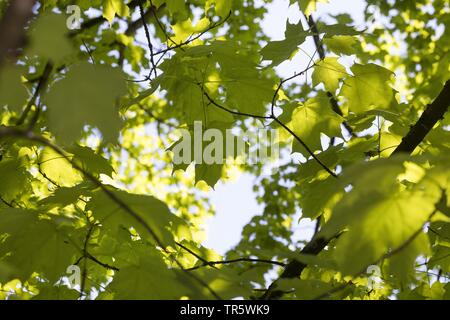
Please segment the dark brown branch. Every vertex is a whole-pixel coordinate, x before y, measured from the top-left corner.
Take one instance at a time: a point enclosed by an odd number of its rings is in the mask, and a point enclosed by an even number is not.
[[[155,63],[154,56],[154,50],[150,34],[149,29],[146,22],[145,13],[142,4],[139,4],[139,10],[146,37],[150,54],[150,58],[151,68],[149,74],[149,80],[151,77],[151,75],[154,71],[155,79],[157,76],[157,67]],[[149,12],[153,12],[153,8],[154,7],[150,8]]]
[[[23,124],[28,114],[31,110],[32,106],[35,104],[37,99],[46,85],[50,76],[51,72],[53,68],[52,63],[48,62],[44,69],[43,73],[38,79],[38,83],[35,90],[33,95],[29,101],[28,102],[22,114],[15,124],[19,126]]]
[[[24,42],[25,33],[26,27],[33,14],[32,10],[37,0],[12,0],[6,10],[0,23],[0,68],[8,57],[8,56],[15,55]]]
[[[94,63],[95,65],[95,60],[94,58],[91,50],[88,46],[84,40],[83,38],[82,40],[83,46],[84,46],[93,65]]]
[[[291,260],[286,266],[279,278],[272,283],[260,299],[265,300],[275,300],[281,298],[286,292],[279,290],[276,289],[278,280],[280,279],[295,278],[300,276],[302,272],[307,266],[307,264],[296,260]],[[339,234],[334,237],[327,239],[320,237],[313,238],[300,252],[301,254],[316,255],[320,253],[328,244],[332,240],[338,237],[341,234]]]
[[[129,24],[128,28],[125,32],[126,35],[130,36],[136,33],[139,29],[145,25],[147,20],[151,18],[155,13],[156,15],[156,8],[152,6],[146,11],[142,14],[141,10],[141,6],[139,6],[140,13],[140,17],[136,20]],[[160,10],[166,7],[165,3],[157,10]]]
[[[146,11],[142,17],[142,15],[137,19],[134,21],[130,22],[126,30],[125,31],[125,35],[129,36],[133,36],[143,25],[143,23],[149,19],[152,14],[153,7],[149,9],[151,10]],[[118,64],[123,67],[124,58],[124,54],[126,47],[124,44],[117,42],[119,46],[119,59]],[[145,81],[146,81],[150,80],[146,78]]]
[[[413,126],[394,151],[393,154],[404,153],[411,154],[433,128],[439,120],[443,119],[450,105],[450,79],[445,84],[442,90],[436,99],[429,105],[427,107],[415,125]]]

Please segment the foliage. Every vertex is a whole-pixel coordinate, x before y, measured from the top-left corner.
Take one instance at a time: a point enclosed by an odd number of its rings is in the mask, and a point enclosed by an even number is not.
[[[8,12],[16,1],[0,2],[1,19],[20,32],[0,33],[0,238],[0,298],[9,299],[215,299],[223,298],[344,299],[450,299],[450,162],[449,127],[450,12],[448,0],[390,1],[367,0],[364,25],[356,28],[350,15],[323,16],[313,20],[317,7],[333,6],[332,1],[290,0],[290,6],[303,14],[299,22],[281,21],[286,26],[285,39],[271,40],[263,33],[260,23],[267,11],[265,6],[277,0],[197,0],[193,1],[163,0],[62,0],[36,1],[29,17],[8,22]],[[172,164],[173,146],[180,141],[180,129],[192,129],[197,120],[207,129],[253,132],[266,127],[278,130],[282,152],[296,154],[275,167],[271,163]],[[215,212],[208,201],[208,193],[234,169],[255,175],[255,194],[265,209],[243,228],[241,241],[223,256],[203,246],[205,219]],[[292,77],[280,79],[274,68],[300,54],[307,68],[292,70]],[[293,231],[299,222],[316,220],[317,230],[310,241],[298,241]],[[67,29],[67,6],[75,4],[82,10],[80,29]],[[369,266],[379,266],[383,281],[381,286],[370,288]],[[81,267],[81,283],[71,287],[67,268],[73,264]],[[307,40],[315,43],[316,52],[304,52]],[[444,118],[431,121],[430,113],[438,109]],[[405,147],[412,135],[419,142]]]

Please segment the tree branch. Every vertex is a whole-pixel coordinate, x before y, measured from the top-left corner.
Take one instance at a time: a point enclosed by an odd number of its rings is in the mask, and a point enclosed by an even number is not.
[[[150,54],[150,58],[151,68],[148,77],[150,81],[151,75],[154,71],[155,79],[157,76],[157,67],[155,63],[154,54],[154,50],[150,34],[149,29],[146,22],[145,13],[142,4],[139,4],[139,10],[143,27],[144,27],[145,34],[147,41]],[[152,12],[153,10],[153,6],[151,9],[147,12]]]
[[[273,118],[270,116],[264,116],[246,113],[232,110],[220,104],[213,99],[211,97],[206,91],[203,86],[203,85],[199,83],[198,85],[199,85],[202,91],[203,95],[207,98],[210,103],[211,104],[220,109],[234,115],[241,116],[249,117],[259,119],[263,119],[268,120]]]
[[[280,279],[295,278],[300,276],[302,272],[307,266],[307,264],[294,259],[289,262],[286,266],[279,278],[272,282],[271,284],[264,294],[258,299],[267,300],[274,300],[279,299],[286,293],[281,290],[276,290],[277,286],[277,283]],[[302,254],[317,255],[328,245],[330,241],[340,236],[340,233],[335,236],[331,238],[327,239],[320,237],[316,237],[311,240],[300,252]]]
[[[87,273],[87,263],[85,258],[83,262],[83,267],[81,280],[80,289],[80,300],[85,294],[85,288]],[[83,257],[85,257],[86,259],[88,246],[91,237],[94,226],[94,225],[91,224],[90,228],[89,228],[84,241],[83,248]]]
[[[281,266],[286,266],[286,264],[278,261],[264,259],[246,258],[236,258],[236,259],[217,261],[208,261],[204,262],[200,265],[198,265],[184,270],[191,271],[207,266],[213,266],[223,264],[229,264],[243,262],[263,263]]]
[[[35,105],[37,99],[41,93],[45,88],[48,81],[53,68],[52,62],[48,62],[46,65],[42,75],[38,79],[38,83],[34,92],[33,96],[32,96],[20,117],[15,124],[18,126],[22,125],[26,119],[33,105]],[[31,122],[29,127],[32,128],[37,120],[37,115],[38,117],[40,111],[36,110],[36,114],[33,118]]]
[[[104,268],[109,270],[120,271],[120,269],[114,266],[112,266],[106,263],[104,263],[100,261],[95,257],[87,251],[86,252],[86,257]]]
[[[26,27],[33,14],[32,10],[37,0],[12,0],[6,10],[2,20],[0,23],[0,67],[4,64],[5,60],[12,54],[16,54],[16,50],[21,46],[24,41]]]
[[[427,107],[415,125],[412,126],[410,130],[394,151],[393,154],[403,153],[407,153],[411,154],[432,129],[439,120],[443,119],[450,105],[450,79],[445,84],[442,90],[436,99],[429,105]]]

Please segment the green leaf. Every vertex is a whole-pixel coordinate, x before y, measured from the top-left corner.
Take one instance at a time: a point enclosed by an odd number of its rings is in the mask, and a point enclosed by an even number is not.
[[[323,39],[323,42],[329,50],[339,55],[343,54],[344,55],[351,55],[356,53],[356,46],[358,43],[357,39],[353,36],[337,36],[339,35],[328,38]]]
[[[129,7],[125,4],[123,0],[103,0],[103,17],[108,20],[110,24],[111,24],[116,15],[120,16],[121,17],[126,17],[130,16],[130,12]]]
[[[75,231],[66,226],[65,220],[50,219],[38,219],[38,212],[18,209],[8,209],[0,212],[0,234],[5,233],[10,234],[0,248],[0,256],[9,255],[2,259],[14,268],[12,276],[26,281],[30,275],[34,272],[42,273],[43,276],[52,282],[54,282],[64,275],[67,267],[71,264],[75,262],[75,256],[79,252],[67,235]]]
[[[47,147],[42,150],[39,156],[38,164],[41,175],[51,183],[54,183],[60,186],[73,186],[80,182],[82,179],[81,173],[74,169],[67,159],[62,156],[51,148]],[[73,158],[73,154],[67,154],[68,160]]]
[[[332,289],[332,284],[321,281],[320,280],[310,279],[305,280],[301,279],[281,279],[278,284],[277,289],[285,291],[290,292],[294,291],[296,299],[306,300],[310,300],[318,297],[328,292]]]
[[[150,227],[154,233],[165,246],[174,246],[174,240],[170,228],[184,223],[183,220],[172,214],[166,204],[159,200],[151,196],[127,193],[125,191],[110,189],[114,196],[127,205],[139,218],[137,218],[120,206],[101,190],[97,191],[92,197],[87,206],[88,210],[92,210],[93,214],[105,228],[112,230],[113,232],[117,232],[119,227],[133,228],[138,231],[141,237],[153,241],[153,236],[148,232]]]
[[[354,75],[346,79],[340,93],[347,101],[349,111],[356,113],[361,113],[373,109],[388,109],[390,105],[394,100],[394,94],[393,90],[389,84],[390,79],[393,74],[392,72],[384,68],[374,64],[369,64],[365,65],[355,64],[351,69]]]
[[[227,267],[223,267],[219,269],[201,268],[194,271],[193,272],[196,276],[201,279],[217,294],[223,299],[229,299],[233,297],[245,296],[249,296],[252,291],[251,285],[246,277],[238,275]],[[198,282],[195,282],[191,279],[185,277],[185,281],[189,284],[189,287],[194,288],[192,295],[192,299],[210,299],[214,298],[209,291],[204,286],[200,286]]]
[[[450,247],[446,246],[437,245],[433,247],[433,255],[431,259],[429,259],[429,267],[432,268],[438,267],[442,269],[445,272],[450,272]]]
[[[226,93],[227,106],[242,112],[259,115],[265,114],[266,110],[266,104],[272,100],[274,89],[274,81],[266,77],[258,66],[254,58],[245,51],[240,48],[239,44],[233,41],[216,41],[209,46],[201,46],[194,48],[188,53],[194,56],[198,54],[206,55],[210,61],[206,63],[210,66],[215,60],[219,65],[221,69],[217,70],[219,78],[213,80],[221,80]],[[224,122],[224,113],[215,108],[215,112],[219,114],[216,119]],[[242,92],[246,93],[244,96]]]
[[[427,235],[421,232],[415,239],[402,250],[396,254],[392,256],[389,260],[389,270],[392,275],[402,283],[405,284],[414,279],[416,275],[416,261],[419,256],[428,256],[430,253],[430,245],[429,240]]]
[[[80,296],[79,292],[74,289],[71,289],[66,286],[62,285],[54,285],[47,283],[45,283],[38,286],[39,293],[31,299],[34,300],[48,300],[52,301],[57,300],[77,300]]]
[[[173,0],[169,1],[166,1],[167,6],[170,13],[173,15],[177,13],[183,12],[185,9],[185,1],[181,0]]]
[[[333,210],[331,218],[322,231],[326,237],[332,236],[345,229],[346,230],[337,240],[334,254],[339,266],[339,270],[346,274],[354,275],[365,270],[369,265],[378,263],[381,258],[393,250],[403,250],[413,236],[419,232],[431,215],[437,202],[441,196],[438,186],[430,189],[419,186],[404,191],[395,181],[405,170],[401,159],[387,159],[353,167],[344,177],[344,181],[351,182],[353,189],[345,195]]]
[[[320,178],[320,173],[324,170],[322,166],[314,159],[310,159],[301,165],[299,169],[299,178],[306,183],[309,183],[310,180],[314,178]],[[320,158],[321,162],[325,164],[328,168],[332,168],[336,166],[339,162],[339,158],[337,154],[342,147],[342,145],[336,145],[338,146],[330,147],[320,153]],[[294,140],[293,150],[300,150],[300,145],[299,147]]]
[[[126,109],[140,102],[149,97],[154,93],[155,93],[159,86],[159,84],[157,80],[158,78],[152,81],[152,86],[148,89],[147,89],[142,92],[137,96],[133,98],[132,98],[123,105],[122,108]]]
[[[338,181],[334,177],[330,176],[324,180],[317,180],[310,183],[304,183],[300,185],[300,188],[302,196],[299,201],[302,209],[302,217],[306,217],[313,220],[320,216],[332,201],[335,195],[342,191],[342,187]]]
[[[37,55],[43,58],[47,58],[53,61],[59,61],[74,52],[73,47],[67,35],[66,19],[65,15],[51,14],[40,16],[36,22],[31,26],[30,37],[31,41],[28,53]]]
[[[93,150],[91,148],[78,145],[75,146],[67,148],[67,150],[74,155],[72,161],[82,168],[84,172],[85,171],[97,176],[101,174],[105,174],[111,176],[114,171],[107,159],[104,158]]]
[[[45,98],[45,102],[48,107],[48,113],[49,127],[56,135],[59,140],[68,144],[80,138],[84,125],[90,125],[100,129],[106,141],[111,142],[117,141],[118,132],[121,125],[121,122],[116,104],[118,98],[126,93],[125,78],[124,74],[118,69],[102,65],[91,65],[86,63],[82,63],[72,67],[68,72],[65,78],[55,83],[51,88]]]
[[[227,123],[214,122],[212,127],[209,132],[215,131],[216,135],[206,141],[202,128],[200,123],[196,123],[193,129],[184,131],[182,137],[166,150],[173,152],[173,172],[180,169],[185,171],[191,163],[195,162],[195,183],[202,181],[214,189],[214,187],[223,174],[223,168],[228,158],[235,158],[243,153],[244,150],[238,150],[238,139],[243,142],[241,138],[227,132]],[[227,139],[234,139],[234,150],[227,150]]]
[[[285,35],[285,39],[280,41],[271,41],[261,50],[261,54],[264,60],[271,60],[272,62],[271,66],[275,66],[288,59],[292,59],[296,52],[298,48],[305,40],[309,33],[303,29],[301,21],[297,24],[291,24],[287,20]]]
[[[23,71],[21,67],[8,65],[3,67],[0,76],[0,107],[4,106],[8,106],[10,110],[18,112],[21,111],[22,107],[25,103],[28,96],[28,93],[26,89],[21,80],[21,78]]]
[[[320,97],[312,98],[308,100],[303,104],[297,107],[292,114],[291,122],[288,125],[308,146],[311,150],[321,150],[321,142],[320,135],[323,133],[329,137],[340,136],[341,132],[340,125],[343,121],[341,117],[332,111],[327,97],[321,96]],[[292,150],[310,156],[303,148]]]
[[[22,158],[17,159],[7,159],[0,161],[0,175],[1,179],[0,188],[0,198],[8,202],[13,202],[19,201],[32,190],[30,184],[31,178],[30,174],[26,171],[26,161]]]
[[[342,24],[337,24],[327,25],[320,22],[316,24],[319,31],[319,33],[325,33],[325,37],[331,37],[339,35],[344,36],[354,36],[359,35],[363,32],[355,30],[354,27],[348,25]]]
[[[446,285],[438,281],[437,281],[430,285],[427,282],[423,285],[421,294],[428,300],[442,300],[445,293],[444,285],[445,287]]]
[[[83,182],[73,187],[61,187],[55,190],[52,195],[43,199],[39,201],[39,205],[46,207],[50,209],[51,208],[58,207],[63,208],[71,204],[76,203],[80,196],[84,196],[89,195],[90,191],[95,187],[88,182]]]
[[[198,57],[185,56],[185,54],[177,54],[171,59],[164,62],[161,66],[165,76],[161,78],[161,88],[168,91],[168,100],[173,101],[173,107],[177,109],[184,117],[185,122],[189,125],[193,125],[195,121],[201,121],[208,122],[213,120],[218,111],[207,104],[206,97],[203,96],[202,89],[197,83],[201,83],[206,76],[205,72],[208,65],[209,61],[205,56],[210,52],[204,51],[200,53],[205,57],[196,58]],[[186,53],[192,53],[191,49]],[[202,49],[207,46],[201,46]]]
[[[195,165],[195,183],[198,183],[199,181],[203,181],[214,189],[214,187],[218,181],[222,178],[223,164],[210,164],[210,165],[203,163],[204,164]]]
[[[339,86],[339,81],[344,78],[347,74],[344,66],[343,66],[338,62],[338,58],[334,57],[326,57],[326,58],[317,62],[313,72],[312,77],[313,85],[315,86],[320,83],[324,84],[326,90],[332,93],[335,93]]]
[[[115,299],[131,300],[162,299],[178,299],[186,295],[187,290],[177,278],[177,273],[169,268],[164,262],[160,253],[155,249],[151,247],[136,243],[129,246],[126,251],[132,251],[137,256],[135,260],[127,262],[114,277],[108,289],[113,291]]]
[[[318,2],[319,3],[327,3],[330,1],[328,0],[290,0],[291,5],[292,4],[297,2],[298,3],[300,8],[304,13],[307,16],[316,11]]]
[[[214,6],[215,11],[217,15],[223,18],[225,18],[230,12],[233,6],[233,0],[207,0],[205,4],[205,11],[206,11],[212,6]]]
[[[253,57],[246,54],[235,41],[216,41],[209,45],[195,46],[175,56],[161,65],[165,75],[161,80],[161,87],[168,91],[168,99],[173,102],[174,107],[181,110],[186,116],[187,124],[192,125],[194,121],[203,121],[208,128],[214,120],[222,122],[233,122],[233,118],[228,112],[221,110],[210,103],[203,94],[200,85],[204,83],[204,88],[217,103],[223,103],[217,96],[217,83],[224,87],[227,108],[258,115],[266,113],[266,104],[272,100],[274,82],[266,78],[258,67]],[[246,91],[246,95],[241,94]]]

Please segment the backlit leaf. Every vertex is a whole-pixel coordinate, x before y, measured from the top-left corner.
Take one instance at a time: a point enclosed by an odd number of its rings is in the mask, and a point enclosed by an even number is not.
[[[72,142],[80,138],[84,125],[90,125],[99,128],[107,141],[114,141],[117,137],[121,122],[118,112],[117,103],[117,99],[126,93],[125,80],[123,73],[117,69],[101,65],[95,66],[85,63],[71,67],[65,78],[55,83],[51,88],[45,99],[48,109],[49,126],[58,136],[63,142],[68,143]]]

